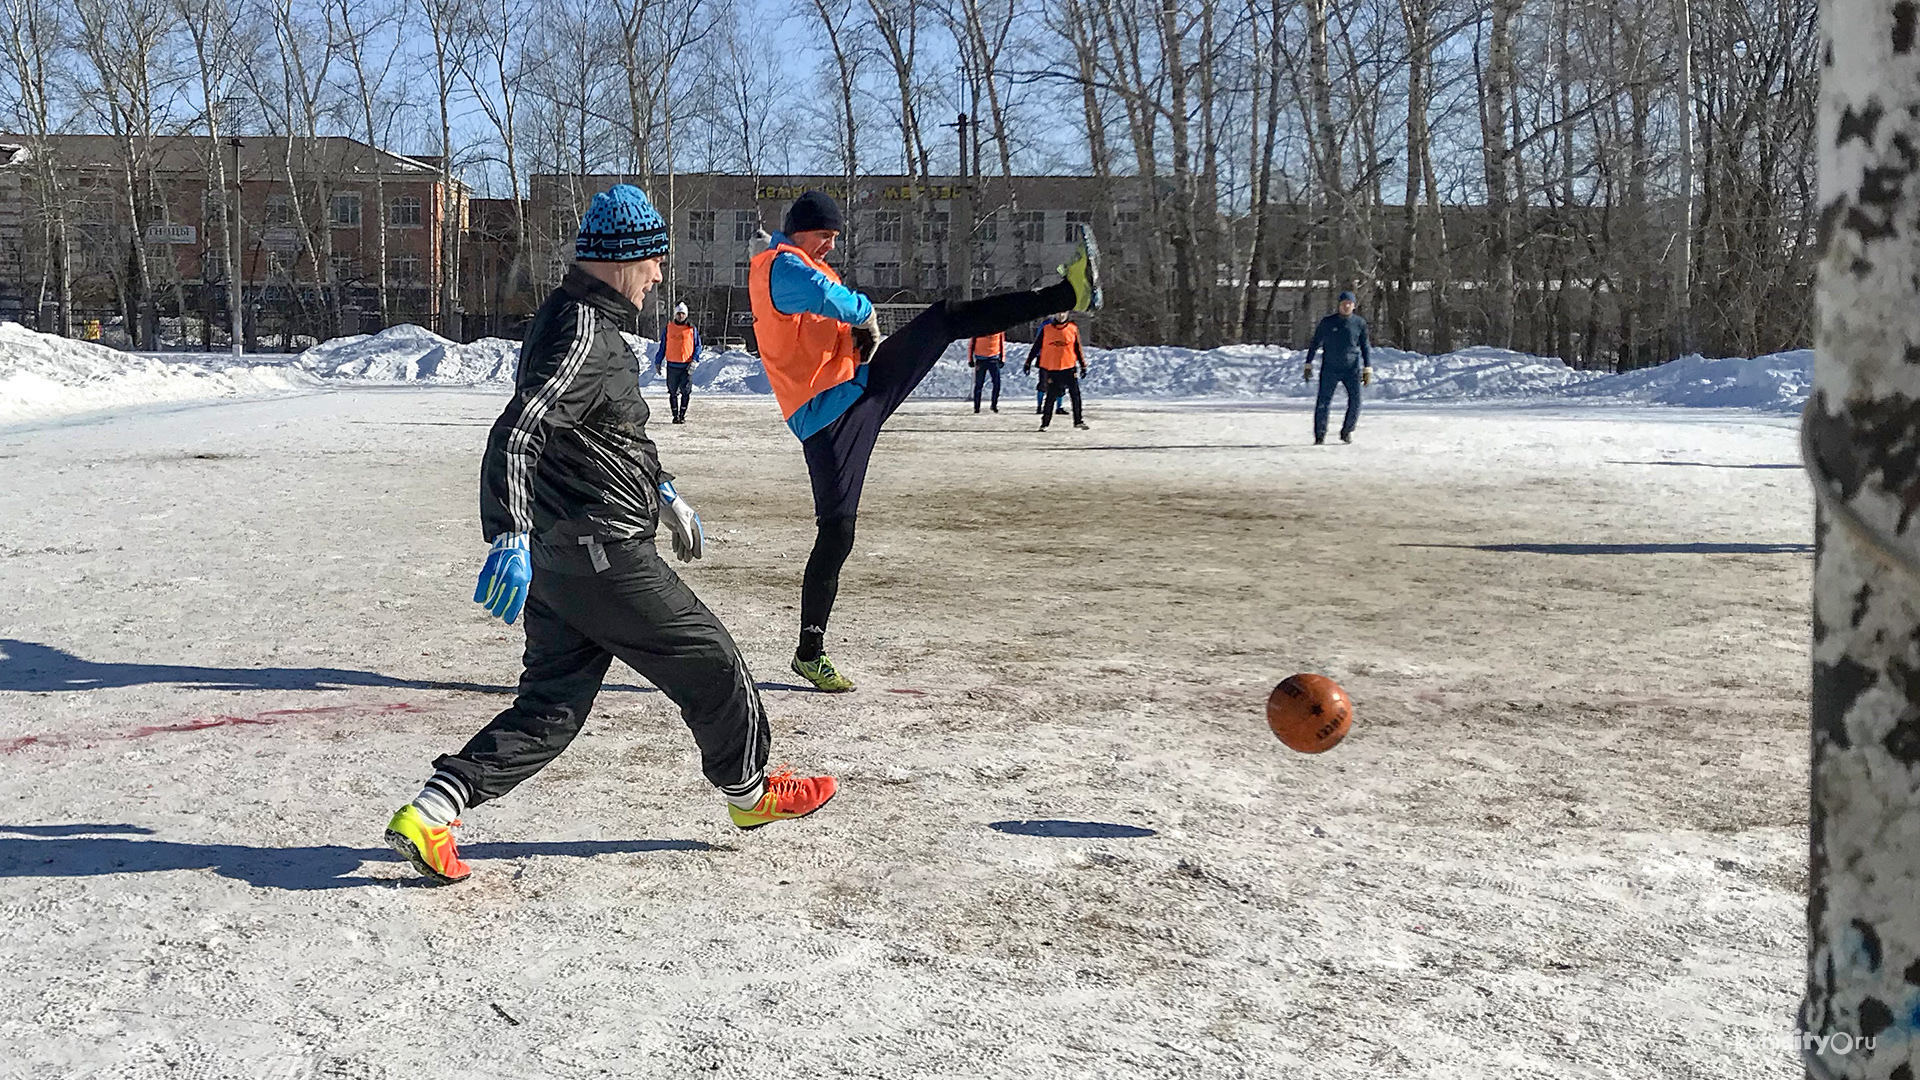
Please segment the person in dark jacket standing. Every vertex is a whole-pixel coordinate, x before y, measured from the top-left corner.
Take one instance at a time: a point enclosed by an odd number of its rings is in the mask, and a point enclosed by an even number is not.
[[[580,227],[574,264],[533,319],[521,351],[513,397],[489,433],[480,476],[481,524],[492,544],[474,599],[510,624],[524,609],[526,644],[516,700],[456,753],[440,756],[420,796],[392,815],[385,841],[428,877],[450,884],[471,873],[456,851],[450,828],[466,810],[505,795],[555,759],[580,731],[616,656],[662,690],[679,708],[701,752],[705,776],[724,796],[733,824],[744,829],[811,813],[834,795],[834,778],[767,774],[770,728],[751,674],[727,630],[660,557],[653,541],[661,522],[670,530],[675,554],[682,562],[701,557],[705,540],[698,517],[677,492],[645,429],[650,410],[640,393],[638,364],[621,332],[634,326],[645,295],[660,279],[668,228],[639,188],[622,184],[596,196]]]
[[[1360,410],[1361,387],[1371,383],[1370,350],[1366,321],[1355,313],[1356,297],[1350,290],[1339,293],[1336,313],[1325,316],[1317,325],[1306,358],[1302,380],[1312,380],[1314,355],[1318,352],[1323,360],[1314,417],[1314,443],[1324,444],[1332,399],[1336,389],[1344,387],[1347,395],[1346,410],[1340,434],[1341,442],[1351,443]]]
[[[701,346],[701,339],[698,329],[689,324],[689,307],[683,302],[676,305],[672,321],[668,323],[657,346],[654,361],[655,374],[665,373],[672,424],[685,424],[691,393],[691,370]]]

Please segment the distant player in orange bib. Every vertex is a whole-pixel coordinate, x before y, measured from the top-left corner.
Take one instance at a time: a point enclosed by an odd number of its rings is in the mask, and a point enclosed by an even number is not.
[[[1060,272],[1063,280],[1047,288],[961,301],[937,301],[884,341],[869,298],[847,288],[826,261],[844,225],[840,208],[826,192],[807,191],[787,211],[782,230],[750,264],[749,287],[757,342],[770,387],[793,434],[801,440],[812,488],[818,532],[803,578],[799,640],[791,668],[821,691],[851,691],[855,684],[837,671],[824,651],[826,628],[838,588],[840,570],[852,548],[859,501],[871,453],[881,427],[928,374],[951,342],[995,334],[1058,310],[1093,311],[1101,305],[1097,246],[1090,231]]]
[[[977,415],[981,410],[982,389],[990,375],[992,381],[991,402],[991,411],[997,414],[1002,382],[1001,371],[1004,360],[1005,344],[1004,332],[972,338],[969,349],[969,364],[974,370],[973,399],[973,410]]]
[[[672,319],[663,332],[654,357],[655,374],[665,373],[673,425],[685,423],[690,400],[691,386],[691,372],[701,345],[701,338],[698,329],[689,324],[689,307],[683,302],[676,305]]]
[[[1029,352],[1023,371],[1031,371],[1037,361],[1041,370],[1040,383],[1042,394],[1040,430],[1046,431],[1063,395],[1070,396],[1074,427],[1085,431],[1088,427],[1083,418],[1083,405],[1079,379],[1087,370],[1078,328],[1071,320],[1070,313],[1062,312],[1044,322]]]

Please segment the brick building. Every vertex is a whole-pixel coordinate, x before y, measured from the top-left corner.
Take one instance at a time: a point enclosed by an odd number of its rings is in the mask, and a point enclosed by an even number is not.
[[[398,155],[346,138],[241,137],[237,148],[224,138],[218,149],[228,182],[224,192],[205,136],[159,137],[138,147],[131,169],[122,140],[110,135],[58,135],[41,140],[0,134],[0,317],[51,324],[58,279],[46,227],[57,205],[67,222],[74,316],[118,315],[137,305],[134,289],[135,237],[142,238],[155,305],[161,315],[221,333],[227,325],[227,269],[236,247],[250,335],[348,333],[374,328],[379,308],[378,267],[382,231],[385,236],[389,320],[441,324],[442,231],[449,226],[436,161]],[[233,207],[238,192],[237,246],[223,234],[222,205]],[[456,180],[453,228],[464,228],[469,194]]]

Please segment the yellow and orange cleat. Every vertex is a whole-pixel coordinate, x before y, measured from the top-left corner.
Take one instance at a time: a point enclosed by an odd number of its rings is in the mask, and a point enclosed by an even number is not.
[[[387,845],[404,857],[422,874],[446,885],[462,881],[470,875],[471,867],[460,859],[450,826],[461,824],[457,819],[447,826],[435,826],[426,821],[415,806],[410,803],[395,813],[384,832]]]
[[[796,777],[789,768],[767,776],[764,796],[753,808],[744,810],[730,804],[728,809],[732,822],[741,829],[753,829],[775,821],[803,817],[825,805],[837,791],[837,781],[831,776]]]

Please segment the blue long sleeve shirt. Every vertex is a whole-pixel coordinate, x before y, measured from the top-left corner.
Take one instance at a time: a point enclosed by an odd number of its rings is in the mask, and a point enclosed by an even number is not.
[[[1311,364],[1317,351],[1323,356],[1325,370],[1342,371],[1355,366],[1356,354],[1360,366],[1370,366],[1370,349],[1366,321],[1357,314],[1345,316],[1334,313],[1323,317],[1317,325],[1306,356],[1306,363]]]
[[[661,367],[665,361],[665,344],[666,336],[664,331],[661,338],[657,344],[653,363],[656,368]],[[703,341],[697,328],[693,328],[693,343],[692,358],[697,358],[699,352]]]
[[[873,305],[866,296],[837,283],[790,252],[778,253],[769,268],[769,294],[775,308],[783,314],[812,314],[852,325],[865,322],[873,315]],[[789,429],[803,441],[840,417],[866,391],[867,367],[861,364],[850,381],[823,390],[788,417]],[[782,233],[774,233],[770,247],[792,242]]]

